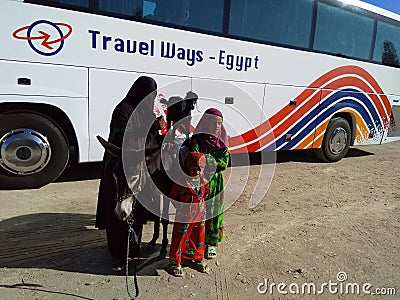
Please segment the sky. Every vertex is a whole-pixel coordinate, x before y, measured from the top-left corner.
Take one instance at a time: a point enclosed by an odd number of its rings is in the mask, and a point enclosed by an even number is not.
[[[374,5],[399,14],[400,14],[400,0],[360,0]]]

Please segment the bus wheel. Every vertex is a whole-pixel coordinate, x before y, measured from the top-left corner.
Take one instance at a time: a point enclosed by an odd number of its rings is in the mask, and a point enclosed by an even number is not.
[[[68,144],[61,130],[52,122],[48,119],[39,115],[31,113],[14,113],[16,114],[0,115],[0,187],[8,189],[38,188],[53,181],[62,173],[66,166],[69,158]]]
[[[348,121],[341,117],[337,117],[332,119],[329,124],[323,138],[322,146],[314,151],[318,159],[327,162],[336,162],[343,158],[347,153],[350,145],[351,139],[351,130]]]

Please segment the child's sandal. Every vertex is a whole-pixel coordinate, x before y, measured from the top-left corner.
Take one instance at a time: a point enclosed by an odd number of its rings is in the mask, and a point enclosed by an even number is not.
[[[174,275],[176,277],[183,277],[185,275],[183,271],[182,266],[177,266],[173,265],[175,266],[171,266],[172,275]]]
[[[210,270],[205,260],[201,261],[203,262],[194,262],[194,266],[196,270],[202,273],[209,274],[210,272]]]
[[[208,245],[205,252],[205,258],[210,259],[216,258],[217,255],[216,248],[217,247],[213,246]]]

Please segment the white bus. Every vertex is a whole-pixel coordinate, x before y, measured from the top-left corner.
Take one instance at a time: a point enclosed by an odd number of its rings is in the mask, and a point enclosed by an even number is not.
[[[396,119],[400,119],[400,16],[356,0],[59,0],[0,0],[0,7],[0,183],[0,187],[23,188],[36,188],[55,180],[68,164],[102,160],[103,150],[96,140],[96,135],[108,136],[108,128],[113,108],[122,99],[133,82],[139,75],[149,75],[157,81],[160,93],[166,98],[192,91],[199,95],[198,109],[201,113],[211,106],[222,110],[229,135],[231,153],[297,149],[314,149],[320,159],[332,162],[342,159],[351,145],[378,144],[399,139],[400,130],[394,126]]]

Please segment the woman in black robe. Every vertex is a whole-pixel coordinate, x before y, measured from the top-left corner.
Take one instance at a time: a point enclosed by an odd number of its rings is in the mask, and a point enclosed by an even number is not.
[[[96,219],[95,227],[99,229],[106,230],[108,249],[112,258],[113,271],[121,271],[126,261],[128,229],[127,222],[121,221],[115,216],[114,211],[116,204],[117,191],[116,184],[113,174],[113,170],[116,164],[120,163],[122,168],[122,159],[113,156],[106,151],[103,158],[103,169],[99,189]],[[125,97],[114,109],[110,125],[110,130],[108,141],[122,149],[123,139],[129,121],[129,126],[139,126],[145,122],[140,118],[148,118],[153,115],[154,100],[157,92],[157,85],[154,79],[145,76],[141,76],[135,81]],[[133,212],[134,224],[134,229],[138,237],[139,243],[133,243],[130,247],[130,258],[139,254],[143,223],[145,222],[145,208],[136,200],[135,208]],[[130,186],[135,197],[143,188],[145,182],[145,178],[138,178],[137,182]],[[136,140],[136,144],[140,143],[147,137],[138,136],[142,130],[138,130],[132,140]],[[137,165],[139,169],[147,168],[144,161]],[[147,170],[137,170],[139,174],[146,174]],[[130,119],[135,109],[138,109],[133,116],[133,123]],[[139,104],[144,100],[143,104]],[[128,128],[131,130],[136,128]],[[145,145],[137,145],[140,147]]]

